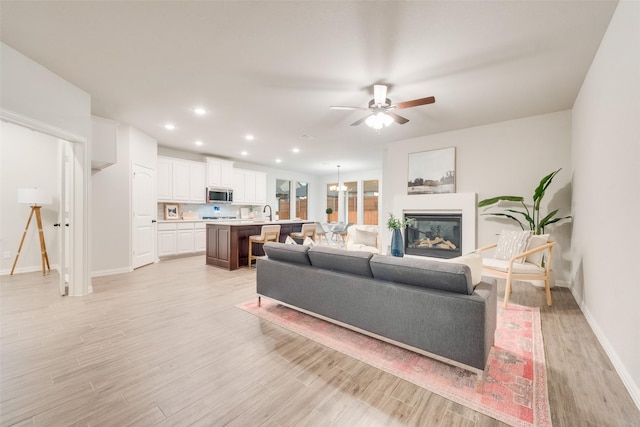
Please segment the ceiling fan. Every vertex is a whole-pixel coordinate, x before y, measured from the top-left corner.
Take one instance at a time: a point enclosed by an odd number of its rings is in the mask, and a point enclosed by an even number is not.
[[[335,110],[370,110],[370,114],[352,123],[351,126],[356,126],[364,122],[369,126],[379,131],[384,126],[388,126],[394,121],[401,125],[407,123],[409,120],[393,112],[393,110],[408,108],[434,103],[436,98],[432,96],[393,104],[387,97],[387,85],[374,85],[374,99],[369,101],[368,107],[336,106],[329,107]]]

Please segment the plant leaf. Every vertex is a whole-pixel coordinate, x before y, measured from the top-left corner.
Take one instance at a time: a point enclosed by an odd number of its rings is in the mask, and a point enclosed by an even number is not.
[[[479,207],[483,207],[491,205],[501,201],[523,202],[524,198],[520,196],[499,196],[497,197],[491,198],[480,201],[477,206]]]
[[[507,209],[508,212],[517,213],[521,215],[526,219],[529,224],[531,230],[533,230],[535,227],[534,221],[531,217],[527,212],[523,212],[510,209]]]
[[[540,182],[537,188],[535,189],[533,197],[535,208],[533,209],[539,210],[541,202],[544,196],[546,190],[551,183],[556,174],[561,170],[561,168],[544,177]]]
[[[525,229],[521,221],[512,215],[503,213],[486,213],[481,215],[488,215],[492,216],[505,217],[515,221],[519,224],[522,230],[526,230]]]

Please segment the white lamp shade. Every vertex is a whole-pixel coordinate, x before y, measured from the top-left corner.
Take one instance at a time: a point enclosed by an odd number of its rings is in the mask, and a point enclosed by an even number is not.
[[[22,204],[37,205],[43,205],[52,203],[51,198],[47,196],[45,192],[41,189],[35,188],[19,188],[18,191],[18,203]]]

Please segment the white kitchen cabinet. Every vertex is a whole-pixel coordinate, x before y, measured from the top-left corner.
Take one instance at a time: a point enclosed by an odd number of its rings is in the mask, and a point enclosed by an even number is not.
[[[162,202],[205,203],[205,190],[206,186],[205,177],[205,163],[165,157],[158,157],[157,166],[157,201]]]
[[[195,252],[194,231],[194,223],[189,222],[187,223],[178,223],[177,226],[176,238],[177,246],[177,254],[187,254]]]
[[[266,204],[267,200],[266,179],[266,173],[262,172],[255,172],[255,204]]]
[[[234,191],[234,204],[240,204],[249,205],[266,203],[266,174],[262,172],[234,168],[234,183],[233,187]]]
[[[194,223],[194,240],[195,252],[204,252],[206,249],[206,223],[202,222],[203,223]]]
[[[176,255],[177,251],[176,242],[176,224],[172,223],[161,223],[163,222],[157,224],[158,240],[157,253],[158,257],[169,256]]]
[[[206,167],[205,163],[195,162],[191,162],[189,166],[190,192],[189,201],[192,203],[206,203]]]
[[[232,188],[233,184],[233,174],[234,170],[233,166],[233,162],[226,160],[215,158],[207,158],[207,186],[227,188]]]
[[[233,204],[245,204],[245,174],[244,170],[234,168],[233,175]]]
[[[192,254],[206,251],[206,223],[198,221],[187,221],[177,220],[174,222],[158,222],[158,257],[167,257],[171,256]]]
[[[190,193],[189,167],[189,163],[185,161],[173,160],[172,171],[172,201],[179,202],[188,202]]]
[[[167,158],[158,157],[157,162],[156,178],[157,184],[157,201],[171,201],[172,195],[172,160]]]

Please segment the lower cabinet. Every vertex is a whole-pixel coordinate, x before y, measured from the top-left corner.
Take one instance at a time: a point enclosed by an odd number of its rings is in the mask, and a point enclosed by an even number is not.
[[[170,222],[166,223],[158,223],[158,257],[163,257],[190,254],[206,251],[206,223],[202,222],[177,221],[174,223]]]

